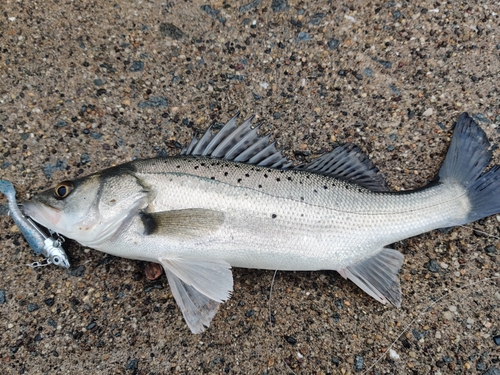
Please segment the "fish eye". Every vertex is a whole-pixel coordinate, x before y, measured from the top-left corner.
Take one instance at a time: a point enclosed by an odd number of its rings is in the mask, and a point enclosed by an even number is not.
[[[54,190],[54,195],[56,199],[63,199],[69,195],[73,188],[73,184],[72,183],[68,181],[64,181],[59,184]]]

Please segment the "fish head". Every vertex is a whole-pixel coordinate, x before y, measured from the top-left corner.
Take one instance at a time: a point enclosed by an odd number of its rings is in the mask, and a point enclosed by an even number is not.
[[[113,236],[128,223],[137,212],[147,206],[148,189],[141,185],[141,181],[132,174],[115,168],[112,168],[89,176],[71,181],[62,181],[54,187],[35,195],[31,200],[23,203],[23,209],[24,213],[43,226],[66,237],[73,239],[87,246],[94,247]]]

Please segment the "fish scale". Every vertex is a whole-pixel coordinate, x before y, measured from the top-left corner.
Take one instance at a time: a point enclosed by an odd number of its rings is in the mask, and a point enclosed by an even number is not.
[[[435,180],[426,186],[412,191],[400,192],[388,191],[383,178],[368,157],[357,146],[345,144],[306,165],[294,166],[265,138],[259,138],[249,119],[237,128],[235,116],[215,135],[209,129],[199,140],[196,136],[180,156],[133,161],[72,181],[64,181],[55,187],[37,195],[23,206],[26,214],[39,223],[86,246],[118,256],[160,263],[164,269],[174,297],[191,331],[198,334],[209,326],[220,303],[228,299],[233,288],[232,267],[290,270],[336,270],[378,301],[400,307],[402,300],[398,274],[404,259],[402,254],[386,247],[392,243],[437,228],[463,224],[500,212],[500,166],[495,166],[483,173],[492,158],[485,132],[465,113],[458,119],[447,155]]]

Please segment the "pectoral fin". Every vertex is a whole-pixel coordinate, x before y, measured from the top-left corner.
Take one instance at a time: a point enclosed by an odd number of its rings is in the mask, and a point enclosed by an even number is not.
[[[192,332],[196,334],[202,332],[209,326],[211,321],[218,310],[219,303],[225,301],[230,297],[233,286],[233,280],[230,266],[227,262],[220,260],[207,260],[191,259],[169,258],[158,258],[164,268],[174,297],[178,305],[181,310],[185,320]]]
[[[222,224],[224,220],[224,213],[219,211],[193,208],[193,209],[174,210],[151,213],[141,212],[140,217],[144,226],[144,235],[162,235],[188,237],[197,237],[201,235],[205,235],[218,229]]]
[[[348,278],[352,281],[365,292],[380,302],[384,304],[388,301],[397,307],[401,307],[401,292],[398,273],[403,263],[404,256],[396,250],[385,248],[380,253],[370,258],[338,271],[344,278]]]

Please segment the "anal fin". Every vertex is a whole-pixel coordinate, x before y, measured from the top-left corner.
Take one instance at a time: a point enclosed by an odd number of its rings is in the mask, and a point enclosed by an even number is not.
[[[401,305],[401,291],[398,274],[404,260],[404,256],[399,252],[392,249],[384,248],[376,255],[346,268],[337,271],[345,278],[348,278],[364,291],[375,299],[384,304],[388,301],[399,308]]]
[[[158,259],[164,268],[171,288],[172,293],[189,327],[194,334],[203,332],[210,324],[218,309],[219,303],[225,301],[231,296],[231,292],[233,288],[233,280],[230,266],[227,262],[220,260],[191,259],[162,257]]]

